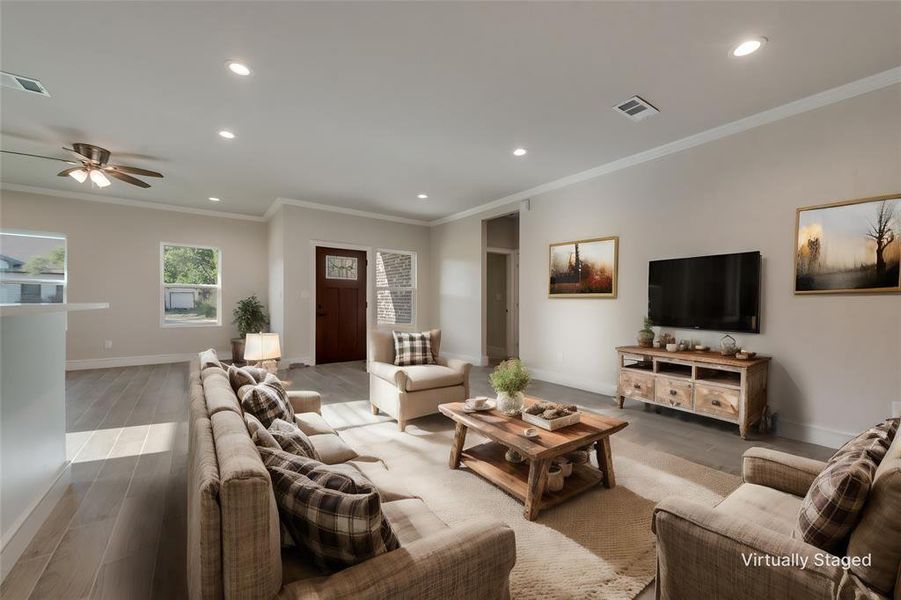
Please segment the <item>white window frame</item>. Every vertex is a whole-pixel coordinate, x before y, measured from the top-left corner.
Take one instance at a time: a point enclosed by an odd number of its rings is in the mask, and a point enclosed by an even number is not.
[[[1,229],[0,234],[27,237],[45,238],[62,240],[64,244],[64,250],[63,279],[40,279],[34,278],[10,277],[4,273],[0,278],[0,282],[4,283],[19,284],[34,284],[63,285],[63,297],[62,304],[68,303],[68,241],[65,234],[50,232],[10,229]]]
[[[159,292],[160,327],[165,328],[208,327],[222,327],[222,270],[223,254],[221,248],[200,244],[168,242],[160,242],[159,261],[160,294]],[[165,284],[164,259],[164,249],[171,246],[213,250],[217,252],[217,284]],[[165,314],[165,290],[170,287],[183,287],[217,289],[217,319],[215,323],[211,322],[167,322]]]
[[[385,326],[389,326],[395,328],[409,328],[416,331],[418,324],[418,256],[416,251],[383,248],[375,248],[373,277],[375,292],[375,315],[376,325],[380,327]],[[379,286],[377,278],[377,264],[379,253],[387,253],[407,255],[412,256],[411,263],[412,272],[411,283],[411,287],[401,287]],[[401,323],[385,323],[379,321],[378,312],[378,292],[381,290],[396,291],[412,291],[411,323],[407,324]]]

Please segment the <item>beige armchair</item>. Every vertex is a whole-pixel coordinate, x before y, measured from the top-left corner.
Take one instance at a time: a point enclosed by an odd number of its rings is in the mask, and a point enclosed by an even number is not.
[[[404,431],[407,421],[419,417],[437,413],[439,404],[466,400],[469,396],[469,375],[472,364],[459,360],[439,357],[441,332],[438,328],[430,331],[432,353],[437,365],[396,366],[393,336],[391,331],[373,330],[370,335],[370,401],[373,414],[378,414],[380,410],[397,420],[400,431]]]
[[[870,565],[853,565],[847,570],[832,562],[841,559],[792,536],[804,496],[825,463],[763,448],[751,448],[743,457],[743,484],[716,507],[712,508],[679,498],[666,499],[655,508],[652,528],[657,536],[657,599],[729,598],[733,600],[754,600],[766,598],[827,599],[901,598],[901,521],[898,517],[901,504],[901,437],[899,433],[879,466],[861,519],[850,535],[847,557],[871,557]],[[795,561],[789,566],[767,565],[766,557]]]

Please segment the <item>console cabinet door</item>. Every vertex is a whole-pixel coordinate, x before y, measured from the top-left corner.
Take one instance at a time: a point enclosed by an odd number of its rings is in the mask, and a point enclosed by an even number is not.
[[[650,374],[645,374],[626,371],[621,371],[619,377],[619,395],[630,398],[637,398],[649,401],[655,401],[654,390],[654,377]]]
[[[693,405],[692,393],[693,387],[691,382],[684,381],[658,376],[655,382],[655,391],[656,401],[661,404],[687,409],[691,410]]]
[[[695,385],[694,406],[696,411],[724,417],[730,420],[737,421],[739,417],[739,406],[740,394],[739,390],[696,383]]]

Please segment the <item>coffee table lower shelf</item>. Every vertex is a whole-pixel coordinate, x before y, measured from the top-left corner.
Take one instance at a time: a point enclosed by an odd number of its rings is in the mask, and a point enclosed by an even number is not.
[[[463,450],[460,463],[522,502],[526,504],[529,487],[529,477],[530,463],[526,461],[519,464],[510,463],[505,459],[506,447],[494,442],[488,442]],[[590,465],[574,465],[572,476],[566,478],[564,486],[560,491],[543,493],[538,510],[545,509],[559,504],[580,493],[604,481],[604,474]]]

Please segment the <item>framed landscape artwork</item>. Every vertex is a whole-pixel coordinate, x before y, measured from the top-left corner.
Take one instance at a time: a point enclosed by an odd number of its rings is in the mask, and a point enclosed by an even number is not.
[[[795,294],[861,292],[901,292],[901,194],[896,194],[797,209],[796,223]]]
[[[616,298],[617,288],[618,237],[613,236],[551,244],[549,248],[549,298],[567,297],[583,297]]]

